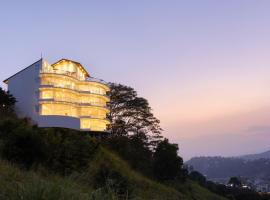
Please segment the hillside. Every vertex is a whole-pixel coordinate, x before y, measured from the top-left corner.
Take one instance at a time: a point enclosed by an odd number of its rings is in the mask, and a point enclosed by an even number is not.
[[[125,131],[126,125],[118,121],[114,123],[114,134],[104,134],[85,131],[81,131],[64,128],[40,128],[27,118],[19,119],[14,111],[15,99],[8,93],[0,89],[0,101],[1,105],[0,114],[0,200],[62,200],[136,200],[210,200],[225,200],[189,179],[188,172],[183,166],[183,160],[178,155],[178,145],[170,143],[168,139],[161,137],[159,122],[153,115],[147,101],[142,98],[136,97],[136,93],[132,88],[120,85],[115,85],[115,95],[110,95],[116,105],[121,102],[121,111],[110,111],[115,114],[129,113],[132,109],[132,114],[125,115],[135,119],[134,124]],[[129,129],[136,130],[134,134],[127,134]],[[147,130],[151,128],[155,135],[140,129]],[[130,101],[134,106],[130,109]],[[124,108],[122,102],[126,102]],[[148,123],[142,125],[146,120]],[[127,94],[127,99],[123,93]],[[143,116],[138,118],[138,114]],[[133,113],[135,109],[137,113]]]
[[[260,153],[254,154],[251,154],[239,156],[239,158],[246,159],[244,160],[249,160],[264,159],[270,159],[270,150]]]
[[[127,199],[141,199],[172,200],[176,199],[191,200],[223,200],[225,199],[214,194],[199,186],[193,182],[189,181],[176,189],[157,183],[146,178],[132,170],[129,167],[126,163],[113,153],[109,153],[106,149],[100,149],[93,159],[88,170],[81,173],[75,173],[67,177],[64,177],[50,174],[42,169],[35,171],[32,170],[28,171],[21,170],[5,161],[0,161],[0,200],[8,199],[12,200],[23,199],[27,200],[44,199],[56,200],[61,199],[69,200],[100,199],[104,200],[108,199],[119,199],[116,194],[114,179],[118,179],[118,184],[124,184],[129,192],[129,195],[124,198]],[[99,173],[107,174],[108,177],[111,177],[111,181],[109,181],[104,185],[102,185],[98,188],[94,188],[97,182],[96,178]]]
[[[266,179],[270,179],[270,159],[262,159],[264,158],[254,160],[252,159],[233,158],[217,157],[195,157],[185,163],[188,165],[193,166],[194,169],[200,172],[205,175],[209,179],[214,180],[223,179],[227,179],[233,176],[240,176],[251,179],[256,179],[261,178]],[[249,156],[245,157],[246,158]]]

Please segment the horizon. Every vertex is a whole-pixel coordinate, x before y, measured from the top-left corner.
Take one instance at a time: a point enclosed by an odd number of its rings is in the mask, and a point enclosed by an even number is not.
[[[92,76],[111,82],[116,82],[133,87],[139,95],[147,99],[157,118],[161,120],[161,125],[164,130],[162,134],[172,142],[179,144],[179,154],[186,160],[194,156],[234,156],[264,152],[270,149],[268,142],[270,138],[270,102],[270,78],[270,61],[268,54],[270,49],[269,26],[270,14],[267,9],[270,5],[269,1],[219,1],[207,0],[203,2],[195,1],[176,1],[172,0],[166,3],[162,1],[110,2],[91,2],[81,1],[77,2],[51,1],[42,2],[30,1],[28,5],[20,2],[15,5],[11,2],[2,4],[0,9],[1,45],[0,51],[2,71],[0,77],[2,81],[33,63],[42,56],[51,63],[55,62],[63,57],[80,62]]]

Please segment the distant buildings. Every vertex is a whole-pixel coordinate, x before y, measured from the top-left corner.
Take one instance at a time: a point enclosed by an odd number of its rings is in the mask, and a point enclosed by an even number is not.
[[[19,117],[27,117],[29,118],[40,127],[62,127],[80,130],[101,131],[105,131],[109,122],[106,116],[109,112],[109,111],[105,104],[110,100],[106,95],[109,90],[108,86],[104,81],[92,78],[80,63],[66,59],[62,59],[51,65],[42,59],[41,59],[3,81],[8,85],[8,89],[13,96],[17,99],[16,107],[16,111]]]

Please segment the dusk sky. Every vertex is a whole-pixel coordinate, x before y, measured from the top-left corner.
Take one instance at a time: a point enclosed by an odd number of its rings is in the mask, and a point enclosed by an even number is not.
[[[129,1],[125,0],[73,1],[11,1],[0,1],[0,50],[1,70],[0,79],[3,80],[27,66],[40,59],[41,55],[51,63],[63,58],[67,58],[80,62],[89,72],[93,76],[101,78],[107,81],[121,83],[135,88],[139,95],[148,99],[154,113],[161,121],[161,125],[164,130],[163,135],[172,141],[179,144],[181,156],[186,160],[193,156],[206,155],[218,155],[229,156],[260,152],[270,149],[270,5],[270,1],[256,0],[143,0]]]

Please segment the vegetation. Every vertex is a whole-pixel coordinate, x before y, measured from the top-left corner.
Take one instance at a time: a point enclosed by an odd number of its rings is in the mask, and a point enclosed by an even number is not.
[[[0,87],[0,118],[15,117],[14,106],[16,102],[16,100],[10,93],[5,91]]]
[[[159,142],[155,152],[153,154],[153,167],[154,177],[161,181],[172,180],[180,180],[184,181],[186,177],[186,171],[183,167],[183,160],[182,158],[178,156],[178,145],[176,144],[170,144],[167,138],[163,141]]]
[[[161,138],[162,140],[160,122],[153,114],[148,102],[145,98],[139,97],[138,98],[137,93],[133,88],[120,84],[110,83],[110,87],[111,91],[109,92],[110,100],[108,104],[110,111],[109,118],[111,121],[111,127],[110,127],[113,136],[125,136],[129,137],[133,135],[137,135],[140,139],[144,141],[145,145],[149,147],[155,148]]]
[[[153,143],[153,137],[151,136],[153,129],[141,128],[136,128],[135,132],[130,132],[107,138],[101,142],[89,136],[91,133],[59,128],[53,128],[43,129],[31,124],[28,119],[18,119],[15,117],[6,117],[3,114],[0,121],[0,199],[9,199],[13,200],[22,199],[30,200],[39,199],[48,199],[52,200],[61,199],[69,200],[84,199],[116,199],[158,199],[217,200],[222,200],[223,198],[210,192],[193,182],[185,179],[186,174],[183,168],[183,161],[177,154],[178,146],[174,144],[170,144],[167,139],[161,139],[161,137]],[[8,113],[14,113],[14,100],[9,104],[4,104],[9,107]],[[9,95],[6,92],[0,95]]]
[[[242,185],[242,184],[241,180],[237,177],[231,177],[228,183],[230,186],[235,187],[241,187]]]
[[[136,92],[133,88],[119,84],[110,83],[111,92],[109,93],[111,101],[109,105],[111,112],[109,117],[112,121],[111,126],[112,133],[111,137],[107,138],[103,141],[106,146],[115,151],[129,163],[132,168],[151,178],[161,181],[181,179],[183,182],[185,179],[186,171],[183,167],[183,162],[182,158],[178,156],[178,145],[169,143],[168,139],[164,139],[161,135],[162,130],[159,124],[159,120],[154,116],[147,100],[141,97],[138,97]]]
[[[200,184],[200,185],[217,194],[225,197],[231,200],[268,200],[270,199],[270,195],[269,194],[259,193],[249,188],[243,188],[242,185],[241,180],[240,180],[236,177],[231,177],[228,183],[228,186],[223,184],[213,183],[215,182],[207,181],[206,179],[203,175],[196,171],[192,171],[189,175],[189,178],[194,181]]]

